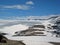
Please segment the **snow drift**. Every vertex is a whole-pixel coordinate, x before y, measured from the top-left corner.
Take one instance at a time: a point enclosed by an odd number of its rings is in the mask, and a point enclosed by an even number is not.
[[[28,29],[28,26],[20,24],[16,25],[10,26],[9,27],[5,27],[1,29],[0,30],[0,31],[5,33],[12,34],[13,36],[14,32],[23,30]]]

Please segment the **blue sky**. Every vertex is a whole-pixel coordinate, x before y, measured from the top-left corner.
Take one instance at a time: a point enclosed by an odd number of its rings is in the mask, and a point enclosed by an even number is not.
[[[18,16],[41,16],[44,15],[42,16],[49,15],[56,15],[60,14],[60,0],[0,0],[0,17],[5,17]]]

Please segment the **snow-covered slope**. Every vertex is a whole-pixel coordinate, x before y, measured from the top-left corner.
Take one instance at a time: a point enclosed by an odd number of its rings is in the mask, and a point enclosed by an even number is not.
[[[26,25],[30,25],[39,24],[37,23],[45,25],[46,29],[48,25],[48,24],[55,25],[53,24],[57,21],[59,21],[60,17],[59,15],[55,15],[57,16],[54,15],[52,16],[28,16],[25,18],[24,19],[26,20],[0,20],[0,31],[7,32],[11,32],[11,33],[19,30],[23,30],[28,28],[28,26],[23,25],[21,25],[25,23]],[[35,21],[32,21],[33,20]],[[37,21],[38,20],[40,21]],[[19,25],[19,23],[20,23],[20,24]],[[3,27],[3,28],[2,29],[2,27]]]
[[[12,35],[17,31],[25,30],[28,29],[28,26],[22,25],[23,24],[19,24],[17,25],[16,25],[5,27],[1,29],[0,30],[0,31],[5,33],[12,34]]]
[[[9,35],[5,35],[5,37],[7,37],[8,39],[10,39],[10,40],[17,40],[17,41],[21,41],[22,40],[26,45],[53,45],[47,42],[60,42],[60,37],[58,38],[58,37],[51,37],[50,34],[48,34],[49,36],[13,36],[16,31],[20,31],[21,32],[22,30],[25,30],[29,28],[29,26],[26,26],[26,25],[31,25],[31,26],[35,24],[43,24],[46,27],[46,29],[43,30],[49,30],[49,29],[47,29],[47,27],[50,27],[56,24],[56,22],[59,22],[60,21],[60,16],[45,16],[45,17],[40,17],[38,16],[36,17],[36,16],[32,16],[32,17],[30,16],[30,17],[25,18],[23,20],[19,20],[18,21],[16,20],[17,21],[7,20],[7,21],[5,21],[3,20],[3,21],[2,20],[0,21],[0,30],[1,32],[8,33]],[[26,25],[22,25],[22,24],[26,24]],[[1,26],[3,26],[3,28],[1,28]],[[50,30],[53,30],[53,29],[50,29]],[[53,32],[52,34],[54,34]],[[57,26],[58,26],[58,23]],[[1,22],[2,21],[2,22]],[[33,31],[34,32],[34,31]]]

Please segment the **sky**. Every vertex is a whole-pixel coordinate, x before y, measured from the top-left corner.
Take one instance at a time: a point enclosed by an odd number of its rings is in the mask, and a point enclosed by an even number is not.
[[[0,0],[0,18],[6,17],[10,17],[19,16],[17,17],[22,16],[43,16],[52,15],[56,15],[60,14],[60,0]]]

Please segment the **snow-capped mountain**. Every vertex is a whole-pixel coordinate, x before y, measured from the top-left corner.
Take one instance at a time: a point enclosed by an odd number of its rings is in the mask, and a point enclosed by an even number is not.
[[[41,32],[39,30],[41,30],[42,29],[42,32],[44,32],[45,33],[46,32],[47,33],[50,32],[52,34],[52,33],[55,33],[55,34],[60,33],[60,32],[57,32],[60,31],[59,28],[60,25],[58,25],[58,22],[60,22],[59,20],[60,20],[60,16],[51,16],[50,18],[47,19],[45,19],[46,20],[42,19],[44,21],[40,22],[40,24],[37,23],[38,25],[34,24],[34,26],[37,26],[37,28],[35,27],[34,28],[31,28],[30,27],[27,30],[19,31],[18,32],[16,31],[15,33],[16,33],[17,35],[22,35],[23,37],[24,35],[28,35],[29,36],[29,35],[40,35]],[[41,26],[45,26],[45,29],[43,29],[41,28]],[[40,26],[38,29],[38,25]],[[34,32],[33,30],[35,30]],[[45,30],[45,32],[43,30]],[[38,32],[36,32],[37,30]],[[47,32],[47,31],[49,31]],[[55,31],[57,31],[55,32]],[[36,20],[35,21],[36,21]],[[40,20],[41,21],[41,20]],[[32,23],[31,24],[32,24]],[[59,24],[60,24],[60,23]],[[60,34],[59,35],[60,35]]]
[[[20,20],[0,20],[0,23],[1,25],[0,25],[0,31],[3,31],[4,30],[5,33],[5,30],[9,31],[7,29],[9,28],[9,30],[12,28],[12,30],[14,30],[15,33],[15,30],[17,31],[18,30],[18,31],[22,29],[19,28],[19,29],[18,28],[14,29],[14,27],[16,27],[16,26],[18,27],[17,25],[23,24],[23,25],[27,25],[29,27],[29,26],[32,26],[36,24],[43,24],[46,27],[46,30],[48,30],[47,27],[51,28],[51,26],[55,25],[55,24],[57,25],[56,22],[59,22],[60,21],[60,16],[59,15],[53,15],[53,16],[27,16],[28,17],[20,18]],[[21,19],[24,19],[24,20],[21,20]],[[21,26],[24,27],[24,26]],[[10,27],[12,27],[10,28]],[[15,25],[16,25],[16,26]],[[6,29],[5,29],[6,28]]]
[[[60,42],[60,16],[58,15],[54,16],[41,16],[43,17],[39,16],[28,16],[25,18],[26,17],[22,18],[19,17],[19,19],[13,19],[15,20],[8,19],[10,20],[2,19],[0,21],[0,33],[6,37],[10,40],[14,40],[21,41],[21,40],[27,45],[41,45],[39,44],[44,45],[53,45],[48,43],[49,42]],[[18,17],[17,16],[17,18],[18,18]],[[59,37],[59,38],[58,39],[58,37]]]

